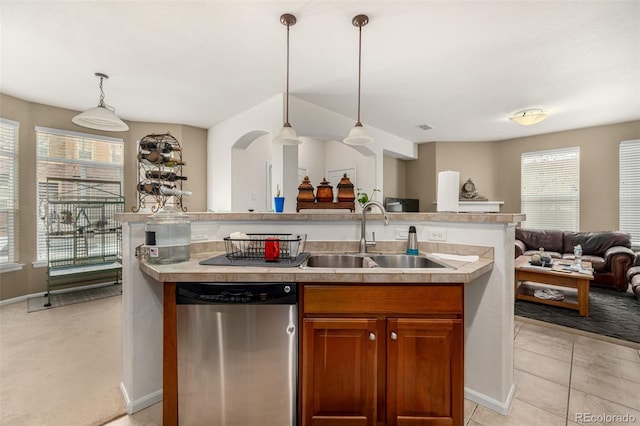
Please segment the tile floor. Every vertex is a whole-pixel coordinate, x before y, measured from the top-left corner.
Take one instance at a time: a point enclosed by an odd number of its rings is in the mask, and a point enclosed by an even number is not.
[[[640,425],[640,345],[628,344],[622,345],[580,334],[575,334],[568,329],[551,328],[540,323],[523,322],[517,318],[515,325],[515,380],[517,388],[510,415],[503,416],[465,399],[465,426],[519,426]],[[141,426],[161,424],[162,413],[161,404],[157,404],[131,416],[126,416],[111,422],[107,426]]]

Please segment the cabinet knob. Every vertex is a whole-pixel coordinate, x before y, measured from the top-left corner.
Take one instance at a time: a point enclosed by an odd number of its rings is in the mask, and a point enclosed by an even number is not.
[[[393,340],[397,340],[398,338],[398,336],[396,332],[391,332],[391,339]]]
[[[369,335],[369,339],[372,341],[375,341],[376,338],[375,333],[371,332]]]

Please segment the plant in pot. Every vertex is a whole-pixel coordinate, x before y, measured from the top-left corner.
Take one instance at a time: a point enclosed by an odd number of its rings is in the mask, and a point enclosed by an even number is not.
[[[375,193],[381,191],[378,189],[373,189],[370,197],[367,193],[363,192],[361,188],[357,188],[357,200],[360,206],[360,207],[364,207],[365,204],[370,201],[375,197]]]
[[[276,190],[276,195],[274,198],[274,204],[275,212],[279,212],[279,213],[283,212],[285,198],[281,196],[281,192],[278,184]]]

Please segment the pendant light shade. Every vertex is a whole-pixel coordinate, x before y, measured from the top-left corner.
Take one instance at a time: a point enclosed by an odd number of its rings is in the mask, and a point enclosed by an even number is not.
[[[519,112],[508,118],[512,121],[518,124],[527,126],[539,123],[547,118],[547,114],[541,109],[527,109]]]
[[[107,74],[99,73],[94,73],[100,80],[99,86],[100,92],[100,97],[98,106],[89,109],[79,114],[72,118],[73,123],[83,127],[99,130],[108,131],[125,131],[129,130],[129,126],[118,117],[115,113],[115,109],[107,105],[104,101],[103,80],[108,78]]]
[[[343,139],[343,143],[350,145],[364,145],[372,143],[375,140],[367,134],[360,121],[360,109],[361,87],[361,67],[362,27],[365,26],[370,21],[367,15],[357,15],[352,20],[353,25],[359,28],[358,71],[358,92],[357,121],[353,129],[349,133],[347,137]]]
[[[290,125],[288,116],[289,110],[289,27],[295,25],[296,21],[296,17],[291,14],[283,14],[280,18],[280,22],[287,27],[287,51],[286,74],[286,87],[285,110],[285,118],[283,127],[274,139],[274,142],[285,145],[297,145],[301,143],[295,131]]]

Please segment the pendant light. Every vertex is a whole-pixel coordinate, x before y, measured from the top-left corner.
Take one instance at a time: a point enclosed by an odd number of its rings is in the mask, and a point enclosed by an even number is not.
[[[367,134],[360,121],[360,108],[361,86],[361,51],[362,27],[366,25],[370,21],[367,15],[357,15],[352,20],[353,25],[359,28],[359,44],[358,67],[358,98],[357,121],[353,129],[349,133],[347,137],[343,139],[343,143],[350,145],[364,145],[372,143],[374,141],[372,137]]]
[[[273,141],[285,145],[297,145],[301,143],[295,131],[290,125],[288,113],[289,113],[289,31],[290,27],[296,24],[296,17],[291,14],[283,14],[280,18],[280,22],[287,27],[287,55],[286,88],[285,111],[285,118],[283,127]]]
[[[546,119],[548,114],[541,109],[528,109],[519,112],[508,118],[512,121],[518,124],[527,126],[536,124]]]
[[[105,73],[95,73],[95,76],[100,79],[99,87],[100,91],[100,97],[98,106],[90,109],[72,118],[72,122],[80,126],[98,130],[109,131],[128,131],[130,127],[115,115],[115,109],[104,102],[103,80],[109,78]]]

